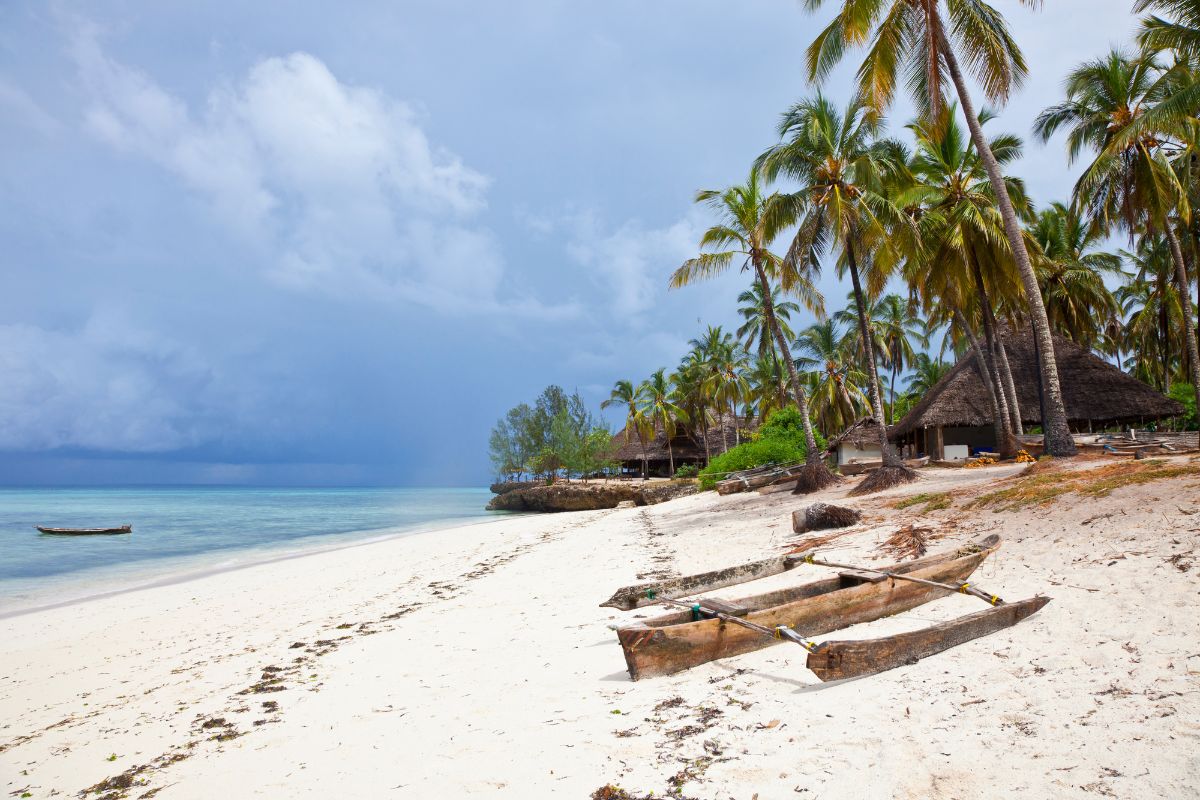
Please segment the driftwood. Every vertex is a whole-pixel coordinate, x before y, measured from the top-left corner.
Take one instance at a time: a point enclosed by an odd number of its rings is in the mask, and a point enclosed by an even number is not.
[[[815,503],[805,508],[796,510],[792,514],[792,522],[793,530],[797,533],[805,533],[811,531],[847,527],[857,523],[861,518],[861,512],[855,509],[824,503]]]
[[[727,601],[748,610],[743,619],[758,626],[773,629],[783,625],[803,637],[814,636],[909,610],[933,599],[947,595],[952,591],[909,581],[890,580],[874,582],[873,578],[845,574],[799,586]],[[680,611],[640,621],[616,630],[632,679],[675,673],[703,663],[760,649],[778,642],[754,630],[717,619],[693,620],[691,611]],[[889,571],[947,584],[963,582],[999,545],[999,536],[990,536],[980,542],[952,551],[884,568]]]
[[[128,534],[132,532],[131,524],[113,528],[60,528],[39,526],[35,526],[40,533],[50,535],[111,535]]]
[[[921,659],[974,639],[1014,625],[1030,616],[1048,603],[1051,598],[1039,596],[1016,602],[1004,604],[919,630],[875,639],[851,641],[832,641],[819,644],[807,659],[807,667],[823,681],[829,681],[873,674],[917,662]]]
[[[796,557],[781,555],[772,558],[698,574],[622,587],[600,606],[628,610],[657,603],[656,597],[674,597],[694,595],[782,573],[801,563]]]

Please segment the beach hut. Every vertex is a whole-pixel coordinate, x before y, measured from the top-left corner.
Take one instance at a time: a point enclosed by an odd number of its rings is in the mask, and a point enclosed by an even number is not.
[[[936,460],[959,460],[979,450],[996,450],[992,411],[986,388],[978,371],[978,360],[970,350],[896,425],[889,436],[905,453],[924,453]],[[1138,425],[1183,414],[1183,406],[1078,345],[1055,334],[1054,345],[1064,403],[1070,427],[1076,432],[1090,432],[1112,426]],[[1032,333],[1007,333],[1002,339],[1010,364],[1023,426],[1041,425],[1040,379]]]
[[[829,442],[826,450],[827,454],[833,456],[837,467],[870,462],[879,462],[882,458],[878,433],[878,425],[873,417],[867,416],[858,420]]]
[[[714,457],[733,447],[740,441],[746,441],[758,425],[756,419],[743,417],[736,420],[728,415],[721,420],[710,419],[707,427],[678,425],[669,450],[666,436],[661,424],[657,425],[653,437],[646,440],[645,451],[648,477],[670,477],[670,456],[673,451],[675,469],[690,464],[704,467],[706,455]],[[621,429],[613,437],[614,458],[621,463],[622,474],[641,476],[644,450],[636,432]]]

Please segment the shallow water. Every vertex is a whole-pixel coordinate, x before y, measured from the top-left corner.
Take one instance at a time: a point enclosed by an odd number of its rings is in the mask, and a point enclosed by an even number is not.
[[[498,514],[482,510],[490,495],[485,489],[438,488],[370,489],[162,488],[0,489],[0,612],[115,591],[186,572],[229,568],[311,550],[481,521]],[[40,535],[33,526],[72,527],[113,527],[131,523],[131,535],[73,537]]]

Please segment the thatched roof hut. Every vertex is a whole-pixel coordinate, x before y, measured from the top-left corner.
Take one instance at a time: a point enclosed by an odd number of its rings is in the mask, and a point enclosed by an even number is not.
[[[1065,408],[1070,426],[1079,431],[1173,417],[1184,413],[1181,405],[1073,342],[1055,335],[1054,344]],[[896,424],[890,436],[893,440],[912,444],[926,452],[934,452],[927,436],[923,441],[922,431],[945,430],[947,445],[956,437],[969,447],[995,446],[991,440],[992,412],[987,390],[978,371],[978,362],[972,350]],[[1041,424],[1040,381],[1032,332],[1007,333],[1002,339],[1011,367],[1023,424]]]
[[[736,420],[727,415],[723,420],[710,419],[707,428],[707,455],[714,457],[735,446],[739,440],[746,441],[759,424],[753,418],[740,418]],[[687,426],[680,424],[670,442],[676,468],[684,464],[704,464],[706,453],[706,432],[702,426]],[[640,474],[643,456],[642,446],[636,433],[623,428],[613,436],[614,458],[622,463],[623,468]],[[670,454],[664,429],[658,423],[653,439],[647,440],[645,456],[648,463],[648,473],[654,475],[665,475],[669,472]]]

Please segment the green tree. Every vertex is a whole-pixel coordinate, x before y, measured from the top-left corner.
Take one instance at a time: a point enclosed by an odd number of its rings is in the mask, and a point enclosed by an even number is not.
[[[795,349],[799,355],[796,360],[799,367],[813,375],[812,406],[819,427],[827,436],[835,435],[858,419],[869,406],[869,402],[860,387],[865,383],[865,374],[854,366],[849,338],[839,327],[836,319],[828,319],[822,322],[815,323],[801,332],[795,343]]]
[[[617,380],[614,385],[609,398],[600,403],[602,409],[614,406],[622,406],[626,413],[624,428],[625,440],[629,442],[632,435],[636,435],[642,454],[642,479],[647,477],[647,440],[654,435],[653,423],[648,419],[639,401],[638,392],[630,380]]]
[[[1074,187],[1074,206],[1086,210],[1099,230],[1123,229],[1131,238],[1140,233],[1161,234],[1167,242],[1180,301],[1184,341],[1191,380],[1200,402],[1200,354],[1193,322],[1187,267],[1175,226],[1189,223],[1188,195],[1168,157],[1168,147],[1189,141],[1196,124],[1194,108],[1187,114],[1161,118],[1152,128],[1142,125],[1147,110],[1162,101],[1170,85],[1158,79],[1159,67],[1152,55],[1130,58],[1115,49],[1106,56],[1080,65],[1068,76],[1066,101],[1043,111],[1036,121],[1035,130],[1045,141],[1062,128],[1068,129],[1068,155],[1072,161],[1087,149],[1095,155]]]
[[[700,242],[702,254],[683,263],[671,276],[670,284],[673,289],[722,273],[740,259],[742,271],[751,270],[759,286],[764,316],[781,354],[788,353],[787,342],[778,323],[772,300],[772,279],[777,280],[785,293],[795,296],[814,313],[823,313],[823,299],[811,280],[811,272],[800,269],[796,260],[786,262],[769,250],[769,246],[798,212],[796,197],[777,193],[765,194],[758,170],[755,166],[745,183],[722,190],[701,190],[695,200],[710,206],[720,217],[721,221],[704,232]],[[809,462],[797,483],[798,490],[812,491],[837,481],[817,452],[811,424],[807,424]],[[790,359],[784,359],[792,391],[801,415],[807,420],[809,416],[807,398],[800,380]]]
[[[878,426],[883,463],[852,491],[857,494],[877,491],[900,482],[916,480],[916,473],[905,466],[888,439],[872,339],[867,323],[866,297],[880,294],[896,265],[917,248],[917,233],[911,221],[887,195],[891,173],[905,169],[903,150],[897,143],[879,139],[880,126],[860,101],[852,101],[841,113],[821,95],[794,105],[784,116],[780,126],[782,142],[766,151],[759,159],[769,179],[785,176],[801,183],[792,208],[803,209],[798,230],[784,261],[800,271],[813,272],[824,250],[838,250],[838,271],[849,273],[856,305],[871,407]]]
[[[743,341],[747,350],[755,352],[760,359],[770,356],[776,358],[780,357],[767,312],[767,304],[761,284],[756,281],[738,296],[739,307],[738,312],[744,322],[736,332],[736,336]],[[794,302],[783,300],[778,286],[772,286],[770,302],[774,317],[786,342],[795,337],[789,325],[792,314],[800,314],[800,306]]]
[[[1002,104],[1027,76],[1027,64],[1001,13],[983,0],[834,0],[840,11],[806,51],[809,78],[821,80],[840,62],[849,48],[867,46],[866,56],[857,73],[860,95],[876,117],[881,115],[892,105],[902,75],[924,117],[936,120],[945,110],[947,84],[953,84],[973,141],[991,185],[1011,253],[1020,276],[1040,358],[1042,383],[1046,409],[1045,436],[1046,453],[1055,456],[1075,455],[1076,449],[1068,426],[1050,328],[1032,261],[1026,248],[1020,222],[998,162],[985,137],[960,62],[966,66],[992,103]],[[824,6],[824,0],[805,0],[812,11]],[[1036,7],[1042,0],[1020,0],[1023,4]]]
[[[653,429],[662,428],[667,441],[669,458],[669,470],[671,475],[675,474],[672,440],[676,434],[678,421],[686,422],[688,418],[687,412],[675,402],[677,398],[672,385],[674,376],[667,377],[664,369],[659,369],[651,375],[650,379],[642,383],[638,389],[638,397],[642,407],[642,413],[648,418]]]

